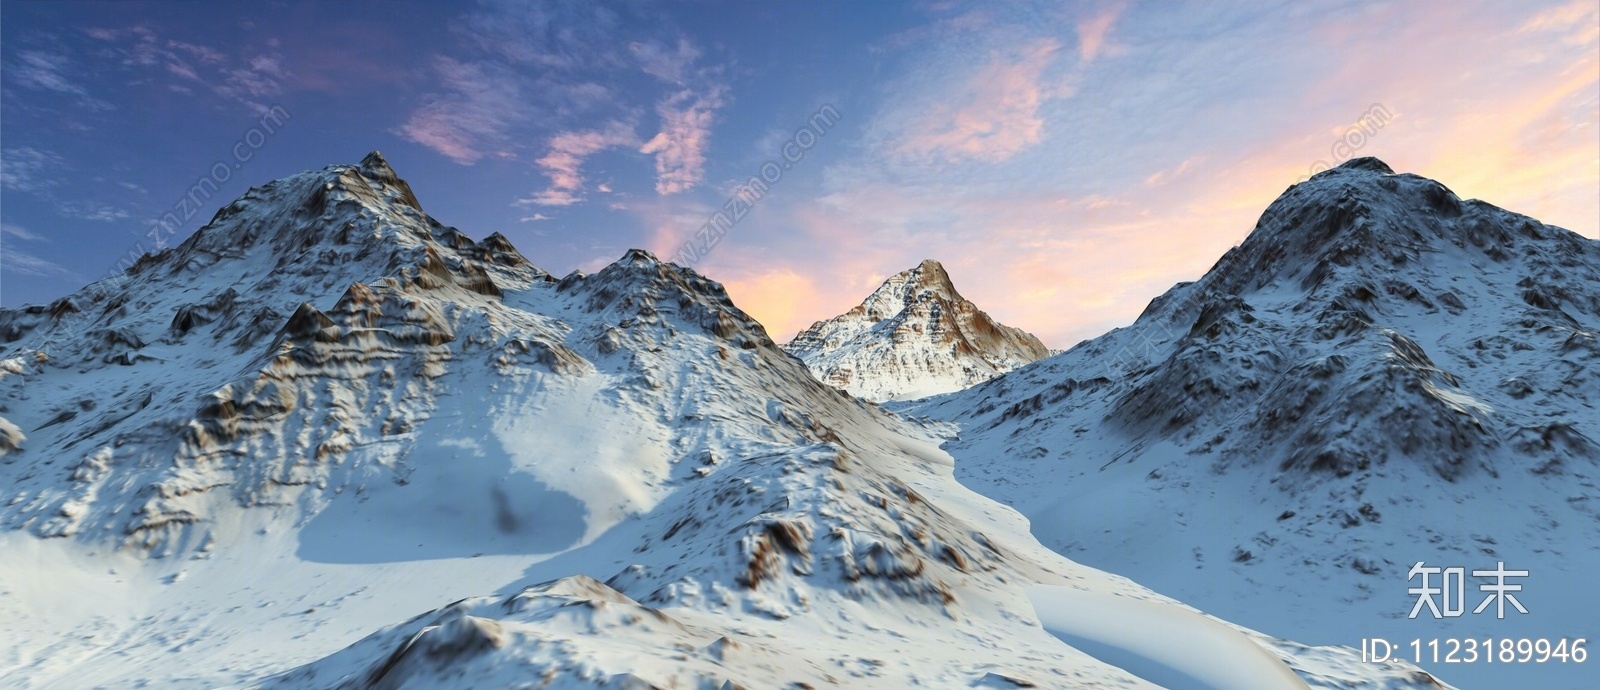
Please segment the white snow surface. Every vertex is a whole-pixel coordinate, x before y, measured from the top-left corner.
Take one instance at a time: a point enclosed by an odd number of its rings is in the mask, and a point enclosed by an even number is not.
[[[820,380],[870,401],[908,400],[961,390],[1050,355],[1048,349],[1032,334],[998,323],[957,292],[942,264],[928,259],[915,268],[891,276],[863,302],[842,315],[816,323],[798,334],[784,349],[802,360]]]
[[[1040,546],[1021,515],[956,483],[954,462],[928,430],[819,382],[706,278],[637,250],[593,275],[548,276],[496,234],[477,242],[425,215],[410,189],[375,152],[358,166],[331,166],[252,189],[189,240],[51,305],[0,312],[0,414],[18,429],[0,475],[0,686],[27,688],[134,687],[398,688],[407,687],[669,688],[938,687],[1157,688],[1134,672],[1066,644],[1042,627],[1028,589],[1042,583],[1171,607],[1179,604],[1119,576],[1078,564]],[[1362,664],[1350,645],[1315,648],[1240,630],[1315,687],[1441,687],[1407,664]]]
[[[1279,658],[1237,630],[1183,607],[1086,591],[1071,587],[1034,586],[1027,591],[1044,628],[1066,642],[1170,690],[1304,690],[1309,686]]]
[[[894,408],[943,432],[962,484],[1022,511],[1041,543],[1073,559],[1123,575],[1223,619],[1273,635],[1321,645],[1351,645],[1376,636],[1401,645],[1438,638],[1600,638],[1600,600],[1592,588],[1600,557],[1600,242],[1475,200],[1462,201],[1441,184],[1361,158],[1290,188],[1266,210],[1253,232],[1198,281],[1178,285],[1153,301],[1135,323],[972,389]],[[1528,569],[1519,598],[1531,613],[1408,619],[1415,598],[1407,571],[1416,563],[1467,568],[1468,611],[1486,597],[1471,570]],[[1446,664],[1422,664],[1462,688],[1593,689],[1596,674],[1590,663]]]

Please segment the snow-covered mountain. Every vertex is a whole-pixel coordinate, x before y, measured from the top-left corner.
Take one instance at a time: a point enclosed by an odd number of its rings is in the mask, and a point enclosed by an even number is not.
[[[954,423],[948,443],[960,482],[1023,511],[1040,541],[1068,556],[1124,575],[1221,616],[1276,634],[1328,644],[1384,635],[1397,642],[1418,638],[1600,638],[1600,601],[1591,588],[1600,553],[1600,242],[1454,193],[1433,180],[1393,172],[1378,160],[1363,157],[1290,188],[1267,209],[1252,233],[1196,282],[1180,284],[1154,300],[1136,322],[1016,373],[914,407],[909,413]],[[1531,613],[1410,619],[1409,569],[1419,561],[1430,566],[1530,570],[1519,599]],[[1593,688],[1593,669],[1575,664],[1478,665],[1449,664],[1449,677],[1464,688]],[[1467,580],[1469,610],[1485,597],[1473,576]]]
[[[1000,324],[958,293],[944,268],[937,261],[925,260],[918,266],[890,277],[862,303],[841,315],[816,323],[798,334],[784,348],[803,361],[820,380],[852,394],[876,402],[913,399],[960,390],[1050,355],[1048,349],[1035,337],[1019,329]]]
[[[1437,682],[1405,663],[1363,664],[1353,646],[1309,647],[1225,624],[1118,576],[1076,564],[1040,546],[1020,515],[956,484],[951,460],[922,428],[817,381],[712,281],[635,249],[594,275],[549,276],[496,234],[477,242],[425,215],[410,189],[375,152],[357,166],[329,166],[252,189],[187,241],[51,305],[0,312],[0,414],[8,420],[0,488],[0,684],[7,687],[262,686],[273,688],[531,687],[942,687],[1154,688],[1153,679],[1185,676],[1226,688],[1433,688]]]

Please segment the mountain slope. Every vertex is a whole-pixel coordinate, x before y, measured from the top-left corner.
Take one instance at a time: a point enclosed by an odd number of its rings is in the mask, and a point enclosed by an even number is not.
[[[125,275],[99,282],[49,306],[0,312],[11,375],[0,381],[8,400],[45,396],[21,409],[0,410],[28,431],[23,454],[52,456],[70,470],[71,491],[53,492],[55,475],[20,476],[3,523],[47,537],[108,533],[122,542],[163,555],[194,548],[212,539],[208,517],[224,504],[292,506],[308,496],[306,487],[351,486],[376,469],[345,459],[358,445],[375,464],[394,470],[399,457],[374,450],[405,443],[407,429],[433,407],[433,389],[457,336],[454,310],[497,303],[500,284],[524,286],[554,280],[528,263],[498,234],[478,243],[422,214],[409,188],[376,152],[357,166],[336,166],[256,187],[218,213],[211,223],[177,247],[141,259]]]
[[[962,389],[1047,356],[1049,352],[1038,339],[1022,330],[999,324],[958,293],[942,265],[928,259],[915,268],[891,276],[861,304],[842,315],[815,324],[796,335],[785,349],[806,363],[819,379],[854,395],[877,402],[918,398]]]
[[[470,687],[480,683],[561,687],[995,686],[1147,688],[1136,669],[1097,659],[1043,628],[1029,591],[1037,583],[1194,614],[1192,610],[1117,576],[1080,566],[1040,547],[1020,516],[955,484],[952,463],[917,427],[817,381],[708,279],[635,249],[597,273],[553,279],[496,235],[477,243],[424,214],[411,191],[375,153],[358,166],[330,166],[251,190],[184,244],[140,262],[123,280],[101,282],[50,306],[0,313],[6,339],[0,410],[26,437],[0,460],[0,551],[0,637],[0,686]],[[1192,627],[1243,646],[1255,663],[1287,664],[1316,687],[1433,687],[1406,664],[1360,665],[1352,647],[1313,648],[1218,624]]]
[[[1600,409],[1600,242],[1476,201],[1463,201],[1437,182],[1393,171],[1371,158],[1354,160],[1289,189],[1265,211],[1253,232],[1198,281],[1178,285],[1152,302],[1136,322],[1024,370],[915,407],[910,413],[953,422],[960,433],[943,446],[956,457],[960,481],[1023,511],[1040,540],[1068,556],[1121,573],[1215,613],[1281,635],[1333,644],[1368,637],[1594,637],[1599,611],[1585,583],[1600,561]],[[1419,560],[1429,565],[1531,570],[1522,599],[1536,614],[1409,620],[1408,569]],[[1457,668],[1464,687],[1582,687],[1584,668],[1558,665]],[[1472,579],[1469,606],[1483,597]]]

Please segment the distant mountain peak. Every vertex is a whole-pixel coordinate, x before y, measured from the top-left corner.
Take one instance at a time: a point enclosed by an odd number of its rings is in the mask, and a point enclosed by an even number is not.
[[[1355,158],[1349,160],[1336,167],[1347,169],[1369,170],[1386,174],[1394,174],[1393,170],[1381,160],[1375,157],[1368,156]]]
[[[917,267],[900,272],[888,278],[856,308],[866,315],[877,320],[890,318],[908,306],[920,300],[940,299],[949,302],[957,302],[963,299],[954,286],[947,272],[938,261],[928,259],[921,262]]]
[[[959,390],[1048,355],[1048,349],[1033,335],[998,323],[959,294],[942,264],[930,259],[888,278],[858,306],[835,318],[818,322],[795,337],[785,348],[801,360],[823,381],[869,400],[907,399]]]

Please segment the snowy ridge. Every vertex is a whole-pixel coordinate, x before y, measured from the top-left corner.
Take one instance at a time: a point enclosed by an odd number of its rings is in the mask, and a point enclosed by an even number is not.
[[[449,317],[454,302],[489,304],[500,295],[494,276],[509,286],[549,280],[497,235],[479,244],[421,214],[410,190],[375,152],[359,166],[335,166],[253,188],[180,246],[144,258],[131,268],[123,290],[112,293],[104,280],[45,309],[32,307],[0,314],[0,323],[10,323],[16,374],[0,382],[18,396],[30,396],[29,383],[44,375],[64,388],[45,403],[7,411],[31,430],[26,446],[70,468],[70,491],[53,491],[55,477],[25,473],[14,488],[3,522],[47,537],[106,532],[160,554],[209,542],[208,519],[220,504],[289,505],[306,497],[304,488],[360,484],[365,462],[343,463],[353,446],[389,447],[432,406],[431,388],[457,334]],[[46,350],[30,347],[58,336],[88,341],[87,348],[65,340]],[[379,465],[393,465],[396,454],[367,453]],[[326,314],[312,305],[336,297]],[[375,281],[371,286],[340,276],[350,274]]]
[[[1040,583],[1185,608],[1123,578],[1076,564],[1039,546],[1021,516],[956,484],[952,460],[918,427],[818,381],[730,300],[720,284],[636,249],[595,274],[551,278],[495,234],[478,243],[424,215],[410,190],[375,153],[359,166],[333,166],[253,189],[185,244],[142,261],[124,282],[97,284],[52,305],[1,313],[1,411],[27,438],[0,459],[0,549],[17,556],[0,562],[0,648],[0,685],[266,686],[271,688],[536,686],[541,687],[971,687],[1150,688],[1136,669],[1105,662],[1064,643],[1041,626],[1027,587]],[[1364,665],[1351,647],[1309,648],[1241,630],[1315,687],[1434,687],[1407,664]],[[396,625],[396,618],[456,601]]]
[[[816,323],[798,334],[785,348],[801,360],[824,382],[874,402],[911,399],[960,390],[1049,355],[1049,351],[1038,339],[1022,330],[999,324],[957,292],[943,266],[928,259],[915,268],[891,276],[861,304],[842,315]]]
[[[910,413],[954,423],[960,433],[947,443],[963,483],[1022,510],[1044,544],[1256,629],[1328,643],[1375,635],[1593,636],[1594,610],[1584,574],[1600,564],[1600,411],[1600,243],[1481,202],[1460,200],[1444,186],[1368,158],[1355,160],[1289,189],[1265,211],[1253,232],[1198,281],[1179,285],[1153,301],[1136,322],[1021,371],[911,408]],[[1522,600],[1539,599],[1537,616],[1408,621],[1407,570],[1415,561],[1490,570],[1498,562],[1535,573]],[[1541,687],[1580,687],[1581,668],[1470,668],[1462,687],[1510,687],[1548,679]]]

